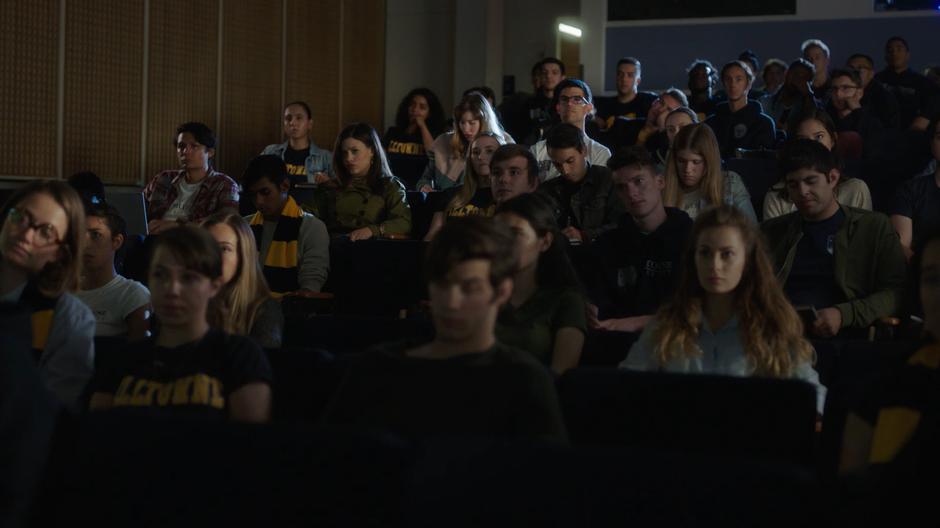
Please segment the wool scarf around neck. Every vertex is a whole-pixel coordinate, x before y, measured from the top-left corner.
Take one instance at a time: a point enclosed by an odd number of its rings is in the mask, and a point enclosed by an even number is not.
[[[273,295],[277,297],[299,289],[298,276],[298,240],[304,212],[292,197],[288,196],[274,231],[273,238],[266,255],[263,255],[263,274]],[[252,216],[250,223],[259,252],[262,244],[264,221],[263,214],[259,211]]]

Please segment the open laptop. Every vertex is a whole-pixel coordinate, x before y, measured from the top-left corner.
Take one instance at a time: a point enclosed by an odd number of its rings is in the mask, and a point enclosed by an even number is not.
[[[105,199],[110,205],[114,206],[125,220],[128,235],[141,235],[146,236],[148,233],[148,223],[145,200],[141,191],[131,188],[124,189],[107,187],[105,191]]]

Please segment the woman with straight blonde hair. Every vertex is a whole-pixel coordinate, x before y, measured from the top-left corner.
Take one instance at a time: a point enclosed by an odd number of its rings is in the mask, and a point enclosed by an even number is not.
[[[620,366],[627,369],[780,378],[799,378],[817,386],[817,409],[821,414],[826,392],[812,366],[814,351],[805,337],[802,320],[789,302],[776,278],[757,226],[737,208],[723,205],[702,212],[696,220],[683,259],[678,285],[671,303],[664,305],[647,327]]]
[[[503,129],[493,108],[484,96],[478,92],[470,92],[454,107],[454,129],[437,137],[428,153],[430,163],[416,186],[417,190],[424,192],[447,189],[461,185],[466,164],[466,153],[472,141],[482,132],[491,132],[505,144],[515,142]]]
[[[283,318],[280,305],[272,296],[260,267],[254,235],[245,220],[233,211],[214,214],[201,224],[218,243],[222,257],[222,289],[210,302],[207,316],[210,326],[230,334],[250,337],[263,348],[272,349],[281,347],[283,328]]]
[[[701,123],[683,127],[676,135],[666,160],[665,177],[664,206],[681,208],[694,219],[701,211],[709,207],[727,204],[735,206],[756,223],[757,218],[750,200],[750,196],[740,177],[735,172],[723,170],[718,142],[709,125]]]

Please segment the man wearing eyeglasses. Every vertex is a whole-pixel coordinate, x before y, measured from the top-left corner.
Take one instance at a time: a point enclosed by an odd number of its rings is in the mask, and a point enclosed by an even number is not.
[[[863,91],[863,95],[860,101],[862,107],[869,108],[871,113],[879,119],[884,127],[895,129],[900,125],[898,100],[880,81],[874,80],[874,61],[870,56],[862,54],[853,54],[847,61],[847,67],[854,70],[859,74]]]
[[[588,85],[583,81],[576,79],[565,79],[556,86],[556,103],[555,107],[562,123],[572,125],[578,128],[582,133],[588,159],[592,165],[604,166],[611,155],[610,149],[593,140],[584,132],[587,119],[592,115],[594,110],[592,94]],[[544,182],[559,177],[560,173],[553,164],[548,152],[545,139],[532,146],[531,151],[538,161],[540,182]]]
[[[838,132],[852,131],[858,133],[862,138],[864,143],[863,147],[865,153],[875,151],[883,138],[883,128],[880,123],[861,102],[864,95],[864,90],[860,76],[855,70],[845,69],[836,69],[831,72],[830,100],[826,106],[827,111],[834,121]]]

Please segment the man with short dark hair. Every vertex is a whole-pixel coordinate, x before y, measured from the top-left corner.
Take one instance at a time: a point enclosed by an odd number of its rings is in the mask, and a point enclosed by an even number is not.
[[[638,91],[642,76],[642,67],[639,59],[632,57],[625,57],[618,60],[616,75],[616,95],[611,97],[600,97],[596,99],[596,119],[598,126],[602,129],[607,129],[612,126],[616,118],[633,119],[645,119],[653,103],[657,98],[656,93]]]
[[[774,121],[762,111],[761,105],[755,101],[749,101],[748,95],[754,79],[754,74],[748,65],[739,60],[727,63],[721,70],[721,77],[728,101],[716,104],[715,113],[705,121],[714,132],[723,158],[735,158],[735,151],[740,148],[749,150],[774,149],[776,142],[776,133]]]
[[[663,206],[662,193],[664,186],[663,176],[656,169],[656,162],[646,149],[639,147],[628,147],[618,151],[608,162],[617,194],[626,211],[616,228],[599,236],[590,247],[596,269],[585,277],[593,304],[588,307],[588,324],[594,330],[638,332],[646,325],[661,303],[667,300],[673,292],[680,269],[682,254],[692,226],[692,219],[680,209]]]
[[[554,106],[556,95],[556,88],[565,78],[565,64],[555,57],[547,57],[539,62],[539,81],[538,92],[526,102],[526,106],[528,118],[527,126],[524,134],[516,137],[519,143],[532,145],[539,141],[547,130],[556,119]]]
[[[494,201],[497,206],[519,195],[536,191],[539,184],[538,164],[534,156],[528,148],[523,145],[513,144],[507,144],[499,147],[494,153],[490,163],[490,183]]]
[[[182,222],[198,222],[223,208],[238,209],[238,184],[228,176],[212,168],[211,159],[215,156],[216,139],[211,129],[202,123],[188,122],[177,128],[174,143],[181,168],[177,170],[165,170],[150,180],[143,192],[147,202],[148,230],[151,234],[157,234]]]
[[[587,154],[592,164],[603,165],[610,156],[610,150],[602,144],[591,139],[585,132],[585,126],[594,109],[592,93],[589,86],[583,81],[576,79],[566,79],[557,85],[556,110],[562,123],[573,125],[581,131]],[[542,182],[559,177],[559,172],[554,166],[548,152],[545,138],[532,146],[532,152],[539,163],[539,177]]]
[[[868,108],[862,105],[862,100],[865,91],[859,73],[851,69],[834,69],[830,75],[830,97],[826,108],[827,112],[832,118],[837,130],[841,132],[849,131],[856,132],[861,136],[864,142],[864,151],[868,154],[879,150],[883,137],[883,128],[880,122],[873,116]]]
[[[247,196],[251,196],[258,212],[245,218],[254,234],[264,275],[271,290],[276,296],[298,291],[319,292],[327,279],[329,268],[329,236],[325,224],[313,215],[304,211],[289,194],[291,183],[284,160],[275,155],[261,155],[250,161],[242,179]]]
[[[853,329],[856,334],[881,318],[894,315],[898,307],[900,293],[905,280],[905,263],[898,237],[887,218],[883,214],[841,205],[836,200],[834,190],[840,175],[834,155],[820,143],[806,138],[789,142],[781,153],[781,166],[790,199],[796,205],[797,211],[765,222],[761,226],[768,242],[768,248],[777,271],[777,275],[792,303],[798,307],[812,307],[817,315],[807,329],[810,334],[823,338],[835,336],[845,329]]]
[[[868,109],[871,114],[879,119],[884,128],[895,129],[899,127],[899,109],[897,100],[892,92],[887,90],[882,83],[874,79],[874,63],[872,58],[867,55],[856,53],[849,57],[847,61],[847,67],[856,71],[859,75],[863,92],[861,100],[861,106]]]
[[[926,77],[916,72],[909,67],[910,59],[910,51],[907,41],[899,36],[893,36],[886,41],[885,48],[885,54],[886,68],[875,75],[875,79],[885,85],[895,96],[899,105],[900,128],[908,129],[926,106],[929,100],[938,90]],[[928,122],[922,118],[918,129],[923,130]]]
[[[82,256],[83,264],[80,290],[74,294],[90,308],[96,320],[95,336],[126,336],[129,341],[137,341],[146,338],[150,325],[150,292],[144,285],[117,274],[114,265],[115,254],[124,245],[126,224],[120,213],[112,206],[103,202],[95,204],[86,202],[86,243]]]
[[[616,198],[610,173],[606,166],[591,163],[588,159],[588,152],[583,132],[574,125],[563,123],[551,128],[545,141],[549,158],[561,176],[543,183],[540,191],[552,196],[558,205],[559,226],[570,241],[589,242],[604,232],[614,228],[623,211],[621,202]]]
[[[517,261],[514,250],[514,237],[510,228],[483,216],[454,218],[447,222],[429,246],[426,263],[431,316],[435,329],[435,338],[429,342],[407,342],[385,345],[365,354],[352,365],[326,411],[324,421],[329,424],[384,429],[406,434],[476,434],[512,437],[539,437],[564,441],[566,436],[552,377],[547,369],[528,353],[498,343],[494,330],[499,309],[511,296]]]
[[[824,42],[819,39],[808,39],[801,44],[801,57],[813,64],[815,68],[815,75],[812,84],[812,89],[825,103],[829,94],[829,88],[831,83],[831,79],[829,74],[830,56],[830,49]]]
[[[717,83],[717,72],[714,67],[709,61],[701,59],[697,59],[691,63],[687,70],[688,76],[688,86],[690,94],[688,98],[688,106],[696,111],[702,121],[708,116],[714,113],[716,102],[713,92],[714,85]]]

